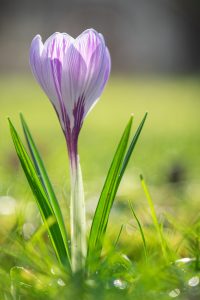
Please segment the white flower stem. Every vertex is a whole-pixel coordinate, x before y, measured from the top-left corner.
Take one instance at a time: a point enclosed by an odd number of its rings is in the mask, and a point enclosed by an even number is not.
[[[72,268],[73,274],[84,269],[85,263],[87,245],[86,244],[86,217],[85,210],[84,191],[83,187],[82,174],[79,159],[78,155],[75,160],[71,161],[71,198],[70,211],[71,233],[71,256]]]

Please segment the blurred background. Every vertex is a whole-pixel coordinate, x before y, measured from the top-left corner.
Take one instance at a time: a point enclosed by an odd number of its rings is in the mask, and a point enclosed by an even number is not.
[[[18,116],[19,112],[23,112],[38,145],[57,193],[67,212],[66,199],[69,199],[69,183],[68,162],[65,143],[58,121],[49,101],[35,81],[31,73],[28,60],[31,40],[39,32],[45,41],[55,31],[66,32],[75,37],[85,29],[93,27],[104,35],[111,54],[112,62],[112,71],[111,78],[100,101],[84,123],[79,143],[88,209],[88,214],[93,212],[99,194],[118,141],[131,112],[135,114],[134,129],[136,129],[145,112],[149,111],[149,116],[122,185],[115,207],[116,211],[122,212],[122,208],[127,206],[127,199],[132,199],[144,218],[146,213],[145,199],[139,181],[140,172],[146,177],[160,214],[169,212],[180,218],[188,218],[189,211],[192,220],[199,209],[200,185],[200,82],[200,2],[196,0],[78,0],[34,0],[0,0],[0,7],[0,159],[0,195],[16,198],[16,204],[34,201],[16,156],[11,140],[7,122],[8,115],[22,135]],[[4,203],[9,199],[1,197],[0,202]]]
[[[76,0],[72,1],[68,0],[60,0],[56,1],[52,0],[35,1],[27,0],[1,0],[0,21],[0,53],[1,51],[0,64],[1,72],[20,71],[30,72],[27,61],[27,55],[30,42],[32,37],[38,33],[41,34],[44,40],[55,31],[66,31],[73,36],[79,35],[81,31],[87,28],[93,27],[104,34],[112,54],[113,72],[123,72],[136,73],[140,72],[179,73],[190,73],[199,71],[200,63],[200,41],[199,37],[200,27],[200,4],[198,0],[154,0],[150,1],[144,0]]]

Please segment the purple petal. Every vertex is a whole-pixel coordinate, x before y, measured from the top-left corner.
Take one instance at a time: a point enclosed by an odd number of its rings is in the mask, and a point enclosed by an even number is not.
[[[57,94],[56,94],[54,85],[52,81],[52,77],[51,70],[49,67],[49,63],[46,52],[46,49],[44,49],[44,46],[39,35],[37,35],[33,40],[31,44],[30,51],[30,65],[33,73],[36,79],[39,83],[45,92],[53,103],[54,104],[56,104],[57,100]]]
[[[85,31],[79,36],[74,40],[73,44],[69,49],[64,59],[64,65],[63,72],[64,74],[63,79],[64,85],[63,83],[64,98],[69,103],[67,103],[70,108],[69,116],[73,116],[72,115],[73,108],[78,99],[84,95],[85,101],[84,118],[88,112],[100,96],[107,81],[109,76],[110,70],[110,56],[105,44],[103,36],[94,30],[90,29]]]
[[[67,118],[67,108],[64,103],[61,86],[64,60],[64,57],[69,48],[74,40],[72,37],[67,34],[55,33],[45,42],[44,47],[43,53],[44,61],[44,67],[45,71],[48,75],[48,82],[47,86],[50,86],[49,92],[49,96],[52,101],[57,112],[62,125],[63,130],[67,129],[66,128]]]
[[[81,55],[73,45],[71,45],[66,54],[64,58],[64,61],[62,73],[62,83],[61,85],[63,100],[67,109],[69,117],[73,126],[73,110],[79,98],[83,96],[86,77],[87,68],[85,62],[82,57]]]
[[[74,40],[71,36],[66,33],[62,33],[56,32],[48,38],[44,44],[44,51],[45,51],[47,56],[51,59],[59,59],[60,62],[63,62],[63,58],[69,48],[74,41]]]
[[[108,79],[110,73],[111,65],[110,55],[108,50],[105,46],[104,44],[99,44],[96,48],[91,57],[88,65],[87,76],[87,81],[86,81],[84,94],[86,99],[85,108],[85,113],[85,117],[91,109],[99,98],[103,90]]]
[[[82,56],[87,66],[89,64],[91,57],[94,52],[99,45],[105,47],[105,44],[103,36],[93,29],[88,29],[86,30],[74,40],[74,46]]]
[[[41,68],[42,68],[41,63],[41,57],[43,49],[43,44],[40,35],[36,35],[34,39],[32,41],[30,49],[30,65],[33,73],[37,80],[40,84],[43,88],[44,86],[44,77],[43,79]]]
[[[45,70],[49,76],[48,84],[50,84],[53,88],[56,93],[56,99],[60,102],[62,97],[61,86],[63,63],[63,59],[72,42],[73,42],[73,38],[67,34],[55,33],[45,42],[44,47],[43,54],[42,54],[44,62],[43,61]],[[51,97],[51,98],[55,98],[55,94],[54,93]]]
[[[56,33],[50,36],[43,46],[40,36],[36,36],[33,40],[31,45],[30,54],[30,63],[33,73],[43,89],[48,96],[52,103],[58,115],[62,126],[65,130],[64,122],[66,117],[66,109],[63,102],[62,98],[61,87],[61,80],[63,61],[64,56],[74,39],[67,34]]]

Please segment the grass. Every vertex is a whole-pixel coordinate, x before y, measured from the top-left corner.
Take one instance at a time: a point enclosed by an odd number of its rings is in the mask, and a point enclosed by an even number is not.
[[[45,229],[40,227],[40,218],[33,202],[33,197],[20,167],[13,148],[6,118],[9,116],[20,133],[19,112],[23,112],[39,148],[64,213],[67,220],[69,200],[69,183],[68,162],[65,143],[57,118],[49,102],[31,77],[3,77],[0,81],[1,110],[0,115],[1,141],[0,173],[1,183],[1,195],[9,195],[16,199],[16,214],[4,216],[1,212],[2,199],[0,203],[1,247],[0,260],[1,264],[0,299],[46,299],[48,294],[48,299],[82,299],[112,299],[133,299],[169,299],[180,292],[179,299],[197,299],[199,294],[198,285],[193,287],[189,284],[189,280],[199,276],[199,233],[200,159],[199,152],[200,138],[199,131],[200,123],[199,114],[200,104],[199,97],[200,91],[199,78],[112,78],[101,100],[84,123],[79,142],[80,152],[87,202],[88,224],[89,229],[92,216],[115,149],[122,131],[131,113],[134,113],[133,129],[136,129],[145,112],[150,112],[142,134],[122,183],[113,208],[104,245],[101,267],[98,273],[93,274],[81,285],[78,277],[70,281],[62,268],[59,268],[50,246],[47,242]],[[161,252],[160,239],[162,243],[163,235],[172,254],[174,261],[183,257],[189,257],[197,260],[167,264]],[[150,208],[138,178],[141,173],[145,176],[152,198]],[[129,207],[129,200],[136,215],[135,219]],[[144,235],[148,261],[146,261],[144,249]],[[36,234],[32,236],[31,230],[36,230]],[[13,289],[10,294],[10,281]],[[150,219],[152,211],[154,220]],[[158,233],[154,229],[154,222]]]

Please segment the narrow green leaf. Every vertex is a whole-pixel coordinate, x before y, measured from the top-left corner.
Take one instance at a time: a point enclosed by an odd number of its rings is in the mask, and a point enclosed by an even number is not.
[[[110,212],[114,199],[116,192],[116,185],[118,182],[118,178],[123,161],[129,137],[132,124],[133,117],[131,117],[125,129],[121,139],[118,146],[112,162],[105,182],[102,190],[98,204],[96,209],[91,228],[88,245],[88,262],[94,259],[92,258],[95,252],[95,257],[99,258],[102,248],[102,244],[107,225]]]
[[[119,181],[121,181],[121,177],[122,178],[129,161],[133,151],[139,138],[141,132],[147,117],[148,113],[146,113],[139,126],[132,140],[125,157],[123,163],[120,174],[119,179]]]
[[[147,249],[145,237],[142,227],[142,226],[135,212],[132,204],[130,200],[129,203],[129,204],[132,214],[136,221],[141,235],[143,243],[143,247],[146,260],[146,262],[148,257],[147,253]]]
[[[163,235],[163,232],[159,223],[157,217],[154,206],[153,201],[150,194],[147,186],[142,175],[140,175],[140,178],[143,189],[147,200],[150,208],[151,215],[155,228],[160,239],[160,243],[163,255],[163,256],[168,263],[168,261],[169,257],[167,252],[168,248],[166,241]]]
[[[38,150],[25,120],[22,114],[20,114],[21,121],[24,133],[33,161],[36,170],[39,178],[46,192],[47,197],[53,210],[60,229],[65,246],[68,257],[70,257],[69,252],[69,248],[68,243],[67,234],[59,204],[48,176],[45,167]]]
[[[11,134],[16,151],[22,167],[29,183],[31,189],[34,195],[44,223],[46,224],[49,235],[51,241],[57,257],[59,262],[63,265],[69,267],[70,265],[68,254],[66,251],[65,245],[57,222],[56,217],[47,197],[46,192],[39,179],[36,171],[33,164],[26,151],[13,125],[9,119],[9,122]],[[48,223],[48,218],[54,218],[55,222],[49,228]]]
[[[122,178],[132,153],[138,140],[147,116],[147,113],[146,113],[137,130],[126,153],[126,150],[132,124],[133,118],[132,115],[125,129],[112,162],[105,182],[100,197],[95,213],[92,224],[89,238],[87,260],[88,265],[99,258],[102,250],[104,238],[107,226],[110,213],[117,191]]]

